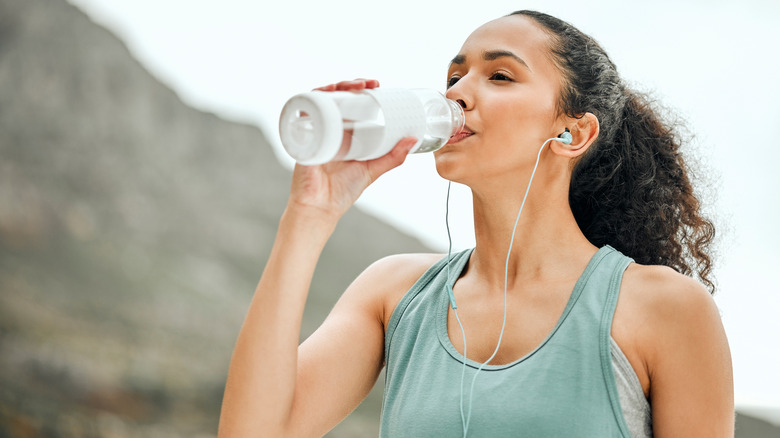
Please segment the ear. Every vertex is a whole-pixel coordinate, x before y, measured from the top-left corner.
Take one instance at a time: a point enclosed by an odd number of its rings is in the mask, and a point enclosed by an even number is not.
[[[599,123],[597,117],[593,114],[588,112],[578,118],[573,118],[567,119],[567,128],[570,130],[572,137],[571,143],[567,144],[555,141],[551,142],[550,147],[556,154],[570,158],[575,158],[580,156],[585,153],[592,143],[594,143],[599,133]]]

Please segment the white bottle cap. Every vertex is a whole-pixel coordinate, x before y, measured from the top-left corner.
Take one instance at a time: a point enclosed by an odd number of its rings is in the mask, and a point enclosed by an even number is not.
[[[337,104],[322,91],[313,91],[294,96],[288,100],[282,110],[279,123],[279,130],[282,143],[288,154],[301,164],[308,165],[322,164],[331,161],[337,154],[341,147],[343,132],[342,120]]]

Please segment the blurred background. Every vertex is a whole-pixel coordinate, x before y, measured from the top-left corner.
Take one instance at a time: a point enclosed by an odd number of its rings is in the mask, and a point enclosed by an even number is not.
[[[443,88],[447,64],[474,27],[520,8],[540,9],[570,21],[602,43],[631,84],[654,95],[686,122],[693,139],[689,150],[704,201],[719,230],[716,297],[732,347],[738,410],[737,437],[778,437],[780,424],[780,290],[771,274],[780,261],[778,246],[778,140],[772,136],[780,117],[779,69],[780,3],[766,0],[619,2],[497,2],[478,6],[468,1],[294,2],[99,0],[0,0],[0,437],[215,437],[221,396],[234,340],[268,253],[287,194],[291,162],[280,150],[276,123],[282,104],[293,94],[343,79],[373,76],[389,87]],[[342,290],[364,267],[385,254],[446,249],[444,206],[446,184],[436,173],[430,156],[415,156],[372,186],[340,224],[321,261],[306,310],[303,337],[317,327]],[[377,436],[382,388],[376,388],[363,405],[328,437]],[[457,186],[450,210],[455,249],[473,245],[468,192]]]

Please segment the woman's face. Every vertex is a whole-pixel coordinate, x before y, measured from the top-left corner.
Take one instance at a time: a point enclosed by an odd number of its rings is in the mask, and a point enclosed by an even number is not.
[[[518,170],[531,167],[544,140],[562,133],[564,125],[556,110],[562,76],[551,61],[548,35],[531,19],[521,16],[508,16],[490,22],[480,27],[470,35],[449,67],[447,97],[460,102],[465,108],[466,131],[456,136],[444,147],[435,153],[437,169],[443,177],[469,185],[474,177],[482,181],[507,175],[519,175]]]

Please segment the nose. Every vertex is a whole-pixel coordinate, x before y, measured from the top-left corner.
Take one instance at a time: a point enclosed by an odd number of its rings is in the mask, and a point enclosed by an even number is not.
[[[456,102],[465,110],[469,110],[473,108],[473,101],[470,97],[470,93],[468,92],[466,84],[464,80],[466,78],[462,78],[446,90],[445,97]]]

